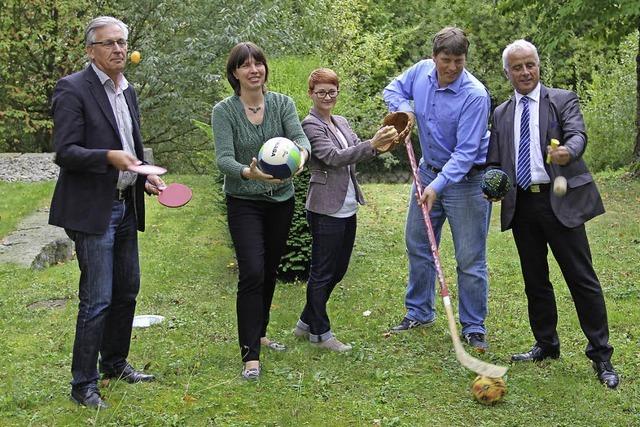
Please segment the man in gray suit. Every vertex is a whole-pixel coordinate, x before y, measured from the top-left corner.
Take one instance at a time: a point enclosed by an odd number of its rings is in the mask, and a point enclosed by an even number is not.
[[[599,380],[609,388],[616,388],[620,380],[610,361],[613,349],[608,342],[609,336],[606,307],[601,287],[592,265],[591,255],[584,224],[588,220],[605,212],[596,184],[582,159],[586,146],[587,138],[578,98],[573,92],[546,87],[539,82],[539,58],[535,46],[524,40],[518,40],[506,47],[503,53],[503,64],[505,73],[515,90],[514,96],[495,109],[493,116],[487,163],[499,167],[510,176],[514,186],[502,200],[501,219],[502,231],[512,229],[520,260],[527,298],[530,325],[536,341],[531,350],[512,356],[512,361],[537,361],[559,357],[560,345],[557,330],[557,309],[547,261],[548,246],[558,263],[573,298],[581,327],[588,340],[586,354],[592,361]],[[565,195],[551,191],[553,181],[560,176],[566,178],[567,188]],[[561,142],[559,147],[553,148],[549,145],[552,138]]]

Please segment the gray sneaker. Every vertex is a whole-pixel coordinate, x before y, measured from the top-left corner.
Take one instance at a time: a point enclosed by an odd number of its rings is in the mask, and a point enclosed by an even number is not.
[[[329,338],[331,339],[311,344],[317,347],[327,349],[332,351],[341,352],[346,352],[352,350],[352,346],[341,342],[334,337]]]
[[[435,322],[435,318],[427,322],[420,322],[413,320],[404,317],[400,324],[390,329],[390,332],[395,333],[399,333],[407,331],[413,329],[423,327],[428,327],[432,326]]]
[[[488,348],[488,345],[486,341],[485,335],[481,333],[470,333],[463,335],[463,340],[471,347],[476,351],[480,353],[485,353]]]
[[[305,330],[301,328],[296,325],[296,326],[293,331],[293,335],[297,338],[302,339],[307,339],[309,336],[309,331]]]

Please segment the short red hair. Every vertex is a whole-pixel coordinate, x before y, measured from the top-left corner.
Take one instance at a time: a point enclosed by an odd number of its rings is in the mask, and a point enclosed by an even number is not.
[[[316,84],[326,83],[330,84],[334,84],[339,89],[339,80],[337,74],[332,70],[328,68],[319,68],[311,72],[308,79],[308,85],[309,91],[313,91]]]

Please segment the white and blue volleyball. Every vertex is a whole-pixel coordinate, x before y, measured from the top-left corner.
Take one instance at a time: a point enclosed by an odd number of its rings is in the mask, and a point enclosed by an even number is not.
[[[297,171],[301,163],[301,152],[297,145],[289,139],[282,137],[276,137],[268,140],[261,147],[258,154],[258,167],[265,173],[271,175],[275,178],[282,179],[290,177]]]

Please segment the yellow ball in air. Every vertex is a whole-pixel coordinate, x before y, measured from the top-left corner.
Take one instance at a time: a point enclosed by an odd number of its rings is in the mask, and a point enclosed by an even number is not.
[[[141,59],[141,55],[139,51],[133,51],[130,56],[130,60],[133,64],[137,64],[139,63]]]

